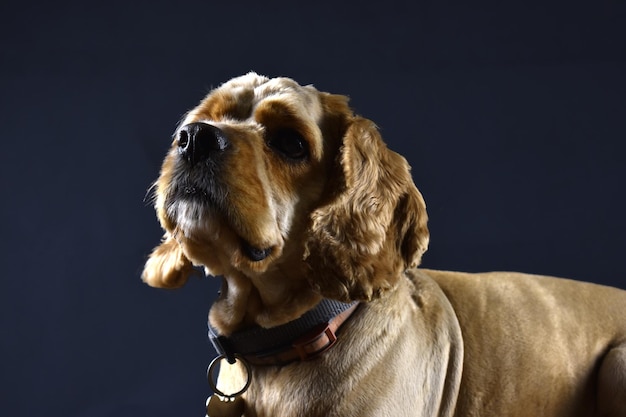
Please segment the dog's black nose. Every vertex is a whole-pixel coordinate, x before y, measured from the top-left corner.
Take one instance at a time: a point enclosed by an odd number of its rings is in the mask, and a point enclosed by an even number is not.
[[[180,154],[188,161],[192,164],[208,159],[213,154],[221,152],[227,148],[229,144],[228,140],[223,131],[212,125],[205,123],[197,122],[199,123],[191,123],[184,126],[179,130],[178,134],[177,143]]]

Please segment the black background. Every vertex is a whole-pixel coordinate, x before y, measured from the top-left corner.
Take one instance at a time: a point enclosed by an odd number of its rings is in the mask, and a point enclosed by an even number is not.
[[[431,248],[422,262],[426,267],[474,271],[503,269],[555,275],[626,287],[623,266],[626,233],[623,142],[626,137],[626,4],[622,1],[591,1],[586,4],[512,1],[484,3],[457,1],[354,3],[335,1],[306,2],[238,1],[2,2],[0,6],[0,131],[3,138],[0,165],[2,238],[0,306],[0,414],[7,416],[200,416],[208,390],[204,369],[214,354],[205,337],[206,315],[216,290],[213,280],[193,280],[179,291],[155,290],[141,283],[139,276],[145,258],[162,235],[152,209],[143,198],[155,178],[179,117],[219,83],[252,70],[271,76],[285,75],[325,91],[350,95],[355,111],[376,121],[390,147],[406,156],[430,210]]]

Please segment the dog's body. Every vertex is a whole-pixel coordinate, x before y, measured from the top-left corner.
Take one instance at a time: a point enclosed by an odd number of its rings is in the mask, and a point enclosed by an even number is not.
[[[157,183],[155,207],[166,234],[145,265],[143,280],[156,287],[182,286],[195,265],[203,265],[209,274],[223,276],[222,294],[210,311],[210,323],[225,338],[251,326],[273,328],[296,319],[325,299],[362,302],[342,328],[335,346],[311,360],[280,366],[253,366],[251,387],[244,394],[246,416],[597,416],[626,417],[626,292],[608,287],[559,279],[510,273],[467,274],[416,269],[428,244],[427,216],[422,198],[413,184],[405,159],[387,149],[372,122],[352,114],[344,97],[321,93],[285,78],[269,79],[252,73],[229,81],[214,91],[183,120]],[[244,369],[239,362],[220,371],[219,386],[223,392],[237,392],[245,382]]]

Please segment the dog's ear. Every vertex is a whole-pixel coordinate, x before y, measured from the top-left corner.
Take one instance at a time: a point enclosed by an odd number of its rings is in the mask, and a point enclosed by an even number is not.
[[[373,122],[360,117],[351,117],[343,136],[333,174],[328,183],[330,197],[325,204],[312,213],[310,230],[306,240],[305,260],[310,267],[309,281],[323,296],[344,301],[367,300],[377,297],[394,286],[406,268],[417,266],[427,248],[429,237],[425,204],[421,195],[413,183],[407,161],[403,157],[387,148]]]
[[[161,244],[154,249],[147,259],[142,275],[142,280],[146,283],[153,287],[164,288],[177,288],[183,286],[190,275],[194,272],[193,265],[184,254],[181,247],[174,238],[166,234]]]

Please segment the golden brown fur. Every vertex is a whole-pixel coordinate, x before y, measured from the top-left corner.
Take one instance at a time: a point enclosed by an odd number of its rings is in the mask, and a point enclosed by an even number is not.
[[[199,121],[219,128],[228,140],[228,148],[206,167],[189,168],[181,160],[180,143],[175,139],[155,187],[155,208],[165,232],[163,242],[151,253],[142,276],[149,285],[172,288],[183,285],[196,264],[204,266],[208,274],[224,276],[221,295],[211,308],[210,322],[224,336],[254,323],[269,328],[298,318],[325,297],[345,301],[360,300],[364,303],[342,329],[336,346],[312,361],[295,363],[282,367],[254,366],[252,386],[245,394],[247,416],[626,416],[626,292],[602,286],[553,278],[510,273],[468,274],[417,269],[429,240],[425,203],[413,182],[405,159],[386,148],[374,123],[352,113],[345,97],[323,93],[285,78],[270,79],[252,73],[233,79],[213,91],[186,116],[179,129]],[[237,365],[225,367],[218,380],[222,391],[236,391],[242,384],[241,368]],[[305,142],[305,156],[282,148],[285,130],[289,142],[294,134]]]

